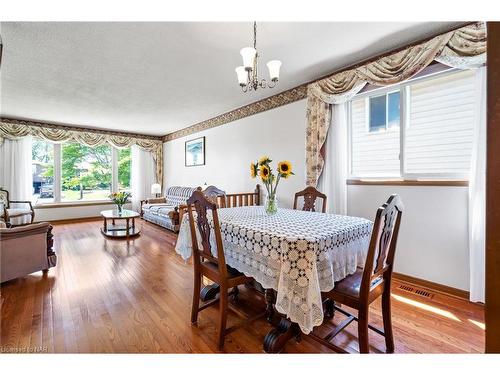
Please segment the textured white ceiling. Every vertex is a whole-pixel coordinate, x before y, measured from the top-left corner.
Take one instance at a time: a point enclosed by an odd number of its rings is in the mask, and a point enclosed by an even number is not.
[[[0,112],[2,116],[158,135],[163,135],[322,76],[336,69],[448,29],[458,23],[450,22],[426,23],[355,22],[347,23],[259,23],[257,45],[261,57],[261,73],[267,75],[266,61],[279,58],[283,63],[280,82],[276,88],[243,94],[237,84],[234,68],[241,64],[239,49],[252,43],[252,23],[168,22],[158,23],[20,22],[2,22],[0,26],[4,49],[1,71]]]

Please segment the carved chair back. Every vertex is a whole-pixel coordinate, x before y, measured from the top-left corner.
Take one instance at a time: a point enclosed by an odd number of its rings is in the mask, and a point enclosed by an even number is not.
[[[360,299],[368,298],[370,287],[376,279],[383,278],[389,285],[392,274],[393,264],[402,214],[404,207],[399,195],[393,193],[389,198],[377,211],[374,223],[369,247],[363,273],[360,289]]]
[[[217,205],[208,199],[201,190],[196,190],[187,201],[191,236],[195,269],[199,270],[200,264],[207,260],[217,264],[220,273],[223,278],[227,278],[227,271],[223,248],[223,245],[217,211]],[[212,249],[211,236],[214,235],[216,249]],[[210,222],[210,215],[212,219],[212,228]],[[198,241],[197,231],[201,240]]]
[[[208,200],[216,204],[217,204],[218,208],[225,208],[226,206],[226,192],[212,185],[210,186],[209,186],[203,191],[204,195],[208,198]]]
[[[9,197],[9,192],[6,190],[0,187],[0,205],[4,206],[3,207],[3,208],[8,209],[10,200]]]
[[[322,207],[321,212],[326,213],[326,203],[327,199],[326,195],[320,192],[315,188],[311,186],[307,186],[304,190],[300,191],[295,194],[293,209],[297,209],[298,199],[303,196],[304,203],[301,210],[305,211],[309,211],[316,212],[316,202],[318,198],[322,198]]]

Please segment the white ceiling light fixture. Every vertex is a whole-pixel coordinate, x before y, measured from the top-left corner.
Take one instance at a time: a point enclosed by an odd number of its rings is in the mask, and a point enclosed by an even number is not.
[[[271,88],[275,87],[279,79],[279,74],[281,65],[281,61],[277,60],[272,60],[267,63],[267,65],[269,72],[270,82],[268,82],[264,79],[259,80],[258,73],[258,62],[259,54],[256,48],[256,39],[257,29],[256,22],[254,22],[254,40],[253,47],[246,47],[240,50],[243,61],[243,65],[236,68],[235,70],[237,74],[238,82],[243,92],[255,91],[259,88]]]

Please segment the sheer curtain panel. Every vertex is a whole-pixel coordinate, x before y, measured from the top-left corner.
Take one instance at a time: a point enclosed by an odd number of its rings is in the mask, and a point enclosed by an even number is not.
[[[470,300],[474,302],[485,302],[485,214],[486,204],[485,200],[486,164],[486,68],[482,67],[476,71],[476,88],[477,102],[473,149],[469,185],[469,245],[470,267]]]
[[[132,209],[140,213],[140,201],[150,197],[150,193],[152,184],[156,183],[155,170],[155,162],[153,158],[152,153],[134,144],[131,148],[131,161],[132,165],[131,170],[132,204]]]
[[[347,120],[347,103],[338,104],[332,105],[332,118],[324,148],[325,162],[324,170],[319,179],[318,188],[320,191],[327,195],[327,212],[342,215],[347,215],[347,187],[346,182],[348,174]]]
[[[24,137],[22,138],[13,140],[4,138],[0,146],[0,186],[9,192],[10,200],[31,200],[33,187],[32,178],[32,137]]]

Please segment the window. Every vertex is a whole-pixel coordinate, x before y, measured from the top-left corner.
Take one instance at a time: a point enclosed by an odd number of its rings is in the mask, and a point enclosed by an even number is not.
[[[86,146],[78,143],[66,143],[62,145],[62,186],[61,195],[62,201],[95,200],[107,199],[111,191],[112,161],[112,150],[110,146],[104,145],[93,147]]]
[[[470,168],[475,110],[474,71],[447,71],[445,72],[409,81],[394,87],[361,94],[354,98],[350,104],[350,125],[351,177],[396,178],[467,178]]]
[[[358,177],[397,177],[400,172],[399,149],[400,136],[398,127],[393,128],[386,131],[371,132],[367,125],[368,117],[369,97],[363,97],[365,98],[355,99],[351,102],[351,154],[352,174]]]
[[[67,202],[90,201],[108,200],[110,192],[121,190],[130,191],[131,152],[130,148],[122,149],[117,149],[106,144],[95,147],[91,147],[77,143],[53,144],[42,140],[34,139],[32,148],[33,182],[33,202],[37,204]]]
[[[128,149],[123,149],[117,150],[118,158],[117,156],[118,162],[118,189],[125,191],[130,191],[131,187],[130,183],[131,169],[131,148],[126,148]]]
[[[399,127],[400,117],[400,96],[399,91],[394,92],[368,98],[369,102],[369,131],[371,132],[384,131],[390,128]]]
[[[33,139],[32,146],[32,175],[33,181],[32,198],[32,202],[36,204],[45,203],[50,203],[54,201],[54,146],[52,143],[37,139]]]

